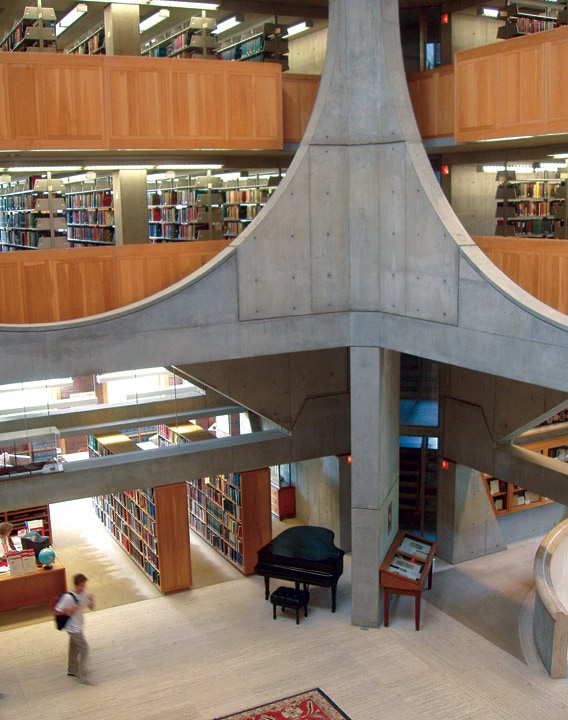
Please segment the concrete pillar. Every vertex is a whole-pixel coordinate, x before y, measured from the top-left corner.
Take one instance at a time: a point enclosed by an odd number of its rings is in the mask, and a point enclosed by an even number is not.
[[[381,348],[351,347],[351,432],[352,454],[351,474],[352,484],[352,624],[378,628],[382,618],[382,607],[379,590],[379,567],[391,544],[398,528],[400,359],[399,353]]]
[[[105,6],[104,11],[105,51],[107,55],[140,55],[141,46],[139,24],[139,5],[131,5],[115,3]]]
[[[146,170],[120,170],[113,173],[113,189],[115,232],[115,245],[123,245],[141,243],[148,243],[149,237],[147,196],[146,187]]]

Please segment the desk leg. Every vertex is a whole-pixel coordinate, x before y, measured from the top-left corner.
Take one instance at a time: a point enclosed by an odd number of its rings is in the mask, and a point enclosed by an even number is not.
[[[390,598],[390,592],[385,589],[384,592],[384,626],[388,628],[389,620]]]
[[[420,625],[420,609],[421,597],[421,593],[417,593],[415,596],[415,627],[418,632]]]

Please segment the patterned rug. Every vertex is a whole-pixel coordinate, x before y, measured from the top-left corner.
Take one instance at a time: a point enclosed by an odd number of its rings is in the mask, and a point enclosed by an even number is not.
[[[351,720],[325,693],[318,688],[314,689],[247,710],[224,716],[214,720]]]

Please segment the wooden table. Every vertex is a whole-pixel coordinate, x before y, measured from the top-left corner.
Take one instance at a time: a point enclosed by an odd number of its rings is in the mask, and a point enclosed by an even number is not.
[[[66,570],[57,559],[50,570],[39,566],[35,572],[22,575],[13,576],[9,573],[0,573],[0,612],[46,603],[51,601],[53,597],[67,590]]]
[[[415,600],[415,628],[419,631],[420,623],[420,606],[422,589],[427,579],[430,590],[432,582],[433,559],[435,553],[436,543],[416,535],[400,530],[395,538],[380,568],[379,581],[384,593],[384,626],[388,627],[389,620],[390,598],[391,594],[413,596]]]

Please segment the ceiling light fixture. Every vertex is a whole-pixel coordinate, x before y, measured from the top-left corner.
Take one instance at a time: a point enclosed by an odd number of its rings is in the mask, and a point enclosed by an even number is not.
[[[240,15],[236,15],[225,19],[217,23],[216,29],[211,33],[217,35],[232,29],[243,22],[244,22],[244,16]]]
[[[498,8],[488,7],[480,7],[476,13],[484,17],[492,18],[496,19],[500,17],[500,11]]]
[[[290,37],[298,34],[307,30],[313,27],[313,22],[310,20],[304,20],[292,25],[287,28],[287,34],[283,37]]]
[[[80,19],[83,15],[87,13],[88,9],[87,4],[81,3],[76,6],[56,23],[55,32],[57,37],[61,34],[73,24]]]
[[[158,170],[216,170],[224,168],[222,164],[192,164],[178,165],[174,164],[164,165],[166,164],[154,166]]]
[[[183,0],[112,0],[115,4],[117,3],[133,5],[152,6],[171,7],[200,10],[215,10],[219,7],[218,3],[195,2],[191,2]],[[91,2],[98,2],[107,5],[109,4],[109,0],[88,0]]]
[[[85,166],[84,169],[88,171],[107,171],[130,170],[152,170],[156,166],[150,165],[120,165],[116,164],[116,165]]]
[[[81,166],[30,166],[12,167],[8,168],[8,172],[17,173],[31,173],[54,172],[77,172],[83,169]]]
[[[145,32],[164,20],[170,17],[170,12],[167,8],[163,8],[146,18],[139,23],[139,29],[140,33]]]

